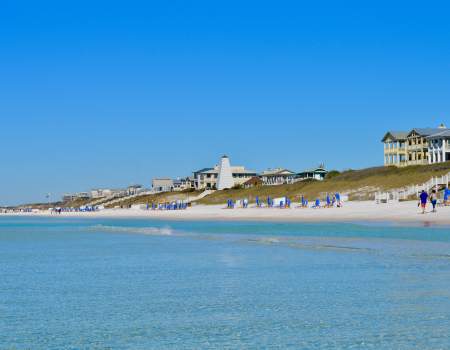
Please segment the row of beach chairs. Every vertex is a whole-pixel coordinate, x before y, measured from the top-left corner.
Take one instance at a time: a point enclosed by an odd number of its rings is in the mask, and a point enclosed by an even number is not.
[[[298,208],[311,208],[316,209],[323,208],[342,207],[342,202],[339,193],[337,193],[331,197],[328,194],[323,203],[318,197],[310,207],[309,202],[310,201],[302,196]],[[255,199],[256,207],[259,208],[278,208],[282,209],[287,208],[291,208],[292,202],[290,198],[286,197],[274,199],[268,196],[265,202],[260,200],[258,196]],[[242,208],[248,208],[249,201],[246,197],[245,199],[240,199],[235,201],[231,199],[228,199],[227,204],[227,209]]]

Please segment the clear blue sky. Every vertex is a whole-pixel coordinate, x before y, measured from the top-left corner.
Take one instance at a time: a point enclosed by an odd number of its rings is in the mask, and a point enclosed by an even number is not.
[[[44,194],[51,191],[54,200],[64,192],[88,190],[93,187],[120,187],[139,182],[149,187],[153,176],[185,176],[195,169],[214,165],[221,154],[228,153],[232,162],[258,170],[279,165],[296,171],[325,162],[328,168],[359,168],[382,164],[381,138],[387,129],[406,129],[418,126],[435,126],[442,122],[450,124],[450,36],[449,7],[444,2],[378,1],[91,1],[7,1],[2,2],[0,24],[0,205],[44,200]]]

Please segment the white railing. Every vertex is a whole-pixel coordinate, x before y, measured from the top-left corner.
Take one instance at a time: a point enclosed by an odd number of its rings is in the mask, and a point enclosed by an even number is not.
[[[406,200],[412,196],[418,196],[422,190],[429,192],[433,189],[438,189],[439,186],[447,186],[450,182],[450,172],[445,175],[436,177],[433,177],[428,181],[420,185],[415,185],[407,186],[400,188],[394,189],[384,192],[379,192],[375,193],[375,199],[376,203],[386,203],[392,201]]]

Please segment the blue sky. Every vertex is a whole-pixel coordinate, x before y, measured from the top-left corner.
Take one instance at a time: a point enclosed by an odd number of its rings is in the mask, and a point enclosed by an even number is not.
[[[149,186],[153,176],[185,176],[195,169],[214,165],[222,154],[228,154],[232,162],[258,170],[278,166],[298,170],[325,162],[328,168],[345,169],[380,165],[383,161],[380,140],[387,129],[401,130],[419,126],[437,126],[441,121],[450,125],[450,23],[447,15],[450,8],[444,2],[340,1],[71,1],[7,1],[0,12],[0,205],[43,200],[45,193],[51,192],[55,200],[64,192],[87,190],[93,187],[122,187],[136,182]]]

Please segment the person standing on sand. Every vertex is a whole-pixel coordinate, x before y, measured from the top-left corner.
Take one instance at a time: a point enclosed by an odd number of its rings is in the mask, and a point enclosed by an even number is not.
[[[422,214],[425,214],[425,211],[428,197],[428,193],[425,191],[423,189],[420,195],[420,205],[422,209]]]
[[[326,200],[327,206],[326,204],[327,208],[329,208],[331,207],[331,201],[330,196],[327,192],[326,196]]]
[[[429,197],[430,201],[432,205],[432,212],[434,213],[436,212],[436,208],[437,200],[436,190],[432,190],[432,191]]]
[[[446,185],[446,188],[444,190],[444,195],[443,202],[444,206],[447,206],[448,204],[448,200],[450,193],[450,191],[448,187]]]
[[[340,195],[337,191],[335,194],[335,196],[337,203],[337,207],[341,207],[341,200]]]

